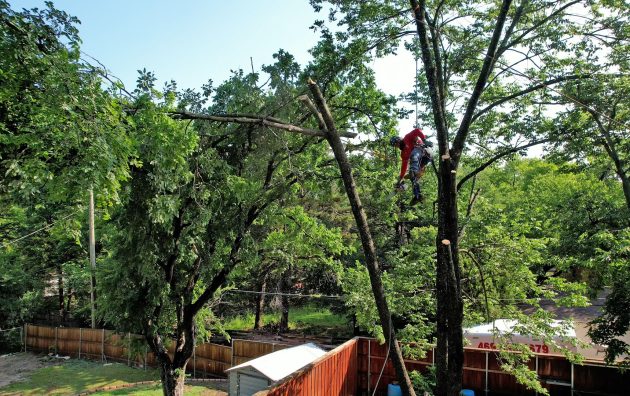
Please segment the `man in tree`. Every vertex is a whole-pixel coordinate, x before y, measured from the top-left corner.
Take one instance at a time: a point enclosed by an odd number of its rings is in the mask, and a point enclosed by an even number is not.
[[[431,153],[427,148],[431,145],[425,144],[426,137],[419,128],[415,128],[401,139],[397,136],[390,138],[390,144],[395,147],[401,150],[401,171],[396,186],[397,189],[403,189],[403,181],[409,165],[409,178],[412,184],[413,197],[409,205],[414,205],[422,201],[422,195],[420,191],[420,185],[419,180],[424,173],[426,165],[431,161]]]

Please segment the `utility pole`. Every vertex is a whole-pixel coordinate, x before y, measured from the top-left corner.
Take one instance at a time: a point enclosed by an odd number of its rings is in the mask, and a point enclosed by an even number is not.
[[[96,327],[95,311],[96,287],[96,280],[95,275],[96,269],[95,246],[94,216],[94,198],[93,191],[94,190],[90,189],[89,216],[89,253],[91,273],[90,291],[91,295],[91,327],[94,328]]]

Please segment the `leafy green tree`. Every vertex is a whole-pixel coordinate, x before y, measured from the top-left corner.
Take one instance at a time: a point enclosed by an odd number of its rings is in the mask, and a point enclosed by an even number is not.
[[[523,119],[537,114],[533,104],[546,87],[614,70],[604,51],[599,50],[593,33],[611,30],[601,16],[599,6],[580,6],[578,1],[564,1],[551,4],[526,0],[513,5],[511,0],[500,3],[422,2],[408,1],[331,2],[330,19],[345,27],[336,37],[342,42],[348,41],[348,51],[376,49],[376,55],[394,52],[407,32],[409,9],[416,28],[417,42],[408,44],[419,53],[425,70],[420,78],[423,95],[421,99],[429,111],[425,118],[435,129],[438,142],[438,234],[436,239],[437,255],[437,395],[457,395],[461,387],[463,356],[462,330],[463,308],[458,242],[459,223],[457,178],[462,157],[469,141],[512,142],[518,135],[527,136],[521,129],[511,127],[520,124]],[[606,6],[614,15],[617,8],[626,9],[623,5],[607,2]],[[321,9],[324,1],[311,1],[316,9]],[[586,18],[573,18],[578,9]],[[583,54],[589,54],[588,62],[580,58]],[[325,35],[332,34],[323,27]]]
[[[630,135],[627,130],[630,119],[630,110],[628,106],[629,80],[626,75],[609,78],[599,78],[569,85],[555,95],[558,102],[566,104],[567,108],[557,119],[561,127],[571,131],[570,138],[563,142],[559,142],[557,151],[583,165],[599,172],[601,179],[618,181],[625,198],[626,208],[621,208],[607,221],[601,221],[598,211],[592,211],[587,217],[593,225],[592,237],[582,239],[592,252],[586,262],[601,262],[593,276],[599,281],[596,286],[610,286],[613,290],[608,297],[601,317],[594,321],[589,334],[595,341],[607,345],[607,360],[612,363],[619,356],[628,352],[628,345],[621,339],[630,328],[630,324],[625,313],[627,302],[624,297],[628,292],[630,272],[624,263],[627,259],[624,250],[627,245],[627,231],[630,224],[630,165],[628,155],[630,151]],[[620,71],[625,74],[628,70],[628,58],[621,54],[627,47],[628,29],[626,25],[609,20],[613,24],[612,34],[599,39],[611,53]]]
[[[32,303],[42,304],[41,292],[52,277],[57,278],[61,316],[65,317],[70,306],[68,298],[83,296],[85,291],[81,273],[83,252],[81,231],[89,188],[94,188],[103,209],[117,201],[120,182],[128,176],[128,160],[132,153],[132,147],[121,121],[121,109],[108,93],[101,88],[102,80],[98,70],[80,59],[77,19],[47,4],[45,9],[13,11],[6,1],[0,1],[0,146],[0,171],[3,175],[0,185],[3,231],[3,244],[0,264],[7,274],[15,274],[18,268],[23,268],[27,276],[4,277],[4,285],[14,303],[27,296]],[[28,313],[12,312],[13,318],[29,319],[35,311]]]
[[[611,364],[616,363],[619,357],[624,356],[622,364],[626,367],[630,364],[629,358],[630,346],[623,339],[630,327],[630,320],[627,309],[630,289],[630,268],[628,268],[630,244],[630,231],[626,228],[620,232],[601,235],[601,243],[605,245],[606,249],[598,249],[599,259],[606,262],[609,266],[608,272],[612,291],[607,297],[602,315],[592,322],[592,326],[589,330],[589,334],[593,341],[607,345],[606,356],[607,362]]]
[[[287,293],[301,294],[320,293],[331,285],[337,286],[340,263],[338,259],[347,249],[338,229],[330,229],[315,218],[310,216],[302,207],[292,206],[285,198],[282,207],[271,208],[252,231],[252,236],[260,235],[264,238],[258,242],[258,259],[239,269],[239,275],[235,282],[238,286],[240,278],[247,285],[254,281],[262,293],[262,284],[279,284],[281,306],[281,318],[279,331],[284,332],[288,330],[289,299]],[[256,318],[254,328],[259,328],[261,324],[256,322],[261,320],[261,298],[265,296],[260,294],[256,300]],[[253,280],[251,274],[257,273]]]
[[[560,127],[571,131],[566,140],[558,142],[559,148],[564,154],[574,158],[578,161],[602,169],[602,175],[608,170],[620,180],[626,203],[627,208],[630,209],[630,166],[627,154],[629,150],[630,138],[627,126],[630,121],[630,111],[626,99],[630,91],[630,79],[626,76],[617,76],[613,78],[599,78],[568,85],[563,91],[555,95],[558,102],[567,105],[568,109],[559,116]]]
[[[621,338],[630,330],[630,324],[626,313],[628,286],[630,272],[627,264],[628,228],[630,224],[630,167],[628,155],[630,142],[628,127],[630,111],[627,101],[629,79],[626,75],[613,78],[599,78],[595,80],[571,84],[558,94],[557,100],[570,106],[559,117],[559,124],[572,131],[569,141],[558,143],[558,152],[600,173],[602,181],[617,182],[625,199],[625,208],[620,208],[606,220],[596,210],[592,210],[586,215],[593,228],[587,238],[581,238],[590,254],[586,262],[599,264],[593,272],[594,287],[611,287],[611,292],[608,296],[601,316],[593,321],[589,334],[594,341],[608,345],[606,359],[612,364],[618,357],[628,353],[629,347]],[[609,37],[601,38],[616,59],[620,71],[628,72],[628,60],[619,54],[625,47]],[[628,37],[627,25],[614,23],[613,37]]]
[[[220,289],[227,285],[234,270],[244,263],[258,260],[256,241],[252,236],[263,216],[288,194],[307,168],[300,158],[321,155],[321,146],[312,145],[314,137],[279,133],[266,129],[263,125],[239,124],[217,125],[202,121],[204,114],[240,114],[233,119],[243,120],[261,109],[278,107],[277,86],[267,92],[257,86],[258,76],[237,71],[229,80],[214,89],[209,87],[205,90],[213,95],[211,105],[201,114],[191,115],[184,106],[190,106],[185,102],[177,102],[178,93],[168,87],[162,94],[152,87],[152,76],[144,71],[139,80],[139,100],[132,104],[129,120],[138,149],[138,156],[126,194],[125,204],[115,220],[120,233],[113,241],[113,254],[102,274],[103,290],[101,297],[104,319],[121,330],[141,330],[160,363],[164,394],[182,393],[185,366],[192,355],[195,339],[206,331],[210,312],[204,308]],[[295,69],[287,54],[280,54],[282,59],[276,66],[291,75]],[[289,120],[296,117],[294,107],[281,106],[274,116],[283,115]],[[171,359],[167,352],[167,342],[172,335],[175,339],[175,354]],[[196,122],[174,120],[172,115],[198,118]],[[290,83],[285,81],[282,89],[289,89]]]
[[[598,170],[555,160],[515,160],[491,168],[479,176],[476,185],[481,190],[472,215],[467,219],[466,236],[461,242],[463,270],[468,282],[462,286],[468,298],[478,303],[467,307],[467,317],[474,319],[475,307],[487,306],[487,314],[477,308],[476,315],[517,318],[526,326],[526,332],[546,340],[546,345],[555,346],[544,322],[552,317],[540,304],[541,300],[553,299],[558,306],[582,306],[605,285],[611,285],[615,279],[621,279],[623,255],[618,247],[624,246],[625,221],[617,215],[624,210],[624,200],[617,179],[600,179]],[[505,362],[513,362],[505,368],[533,389],[540,389],[533,376],[513,361],[513,357],[504,356]],[[523,314],[523,305],[528,306],[526,318]],[[578,358],[565,350],[565,354],[572,359]]]
[[[14,326],[26,322],[48,317],[52,320],[65,322],[72,318],[80,320],[83,316],[81,312],[88,289],[85,252],[80,243],[81,237],[81,225],[72,219],[73,213],[69,214],[53,223],[54,209],[43,207],[32,209],[27,212],[22,208],[15,206],[7,211],[7,218],[14,222],[5,224],[10,227],[7,231],[12,240],[3,246],[0,256],[0,266],[3,270],[2,285],[2,293],[4,301],[0,322],[5,326]],[[51,224],[42,229],[41,224]]]
[[[0,170],[4,176],[2,184],[3,193],[12,193],[30,203],[38,196],[44,196],[53,202],[83,200],[90,185],[98,191],[102,200],[115,201],[120,181],[128,175],[127,159],[130,154],[130,143],[121,123],[121,110],[107,93],[101,89],[101,80],[98,71],[80,60],[78,31],[75,26],[78,20],[55,8],[49,2],[47,10],[13,12],[5,1],[0,3],[2,36],[0,51],[1,56],[0,130],[2,141]]]

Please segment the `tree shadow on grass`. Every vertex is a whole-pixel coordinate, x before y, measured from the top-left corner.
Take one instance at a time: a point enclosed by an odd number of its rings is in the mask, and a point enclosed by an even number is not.
[[[121,364],[104,364],[95,362],[73,360],[52,366],[39,369],[33,372],[28,378],[23,381],[12,384],[0,390],[0,396],[17,395],[69,395],[99,388],[143,381],[158,380],[159,376],[158,370],[143,370],[131,368]]]

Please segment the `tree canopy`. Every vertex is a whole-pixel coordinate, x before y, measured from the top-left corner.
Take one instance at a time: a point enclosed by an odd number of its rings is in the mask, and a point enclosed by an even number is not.
[[[86,250],[88,190],[95,191],[98,211],[98,307],[101,324],[118,330],[142,333],[160,363],[165,395],[182,393],[185,369],[196,341],[223,332],[221,317],[228,309],[212,304],[230,287],[262,294],[272,286],[279,294],[339,294],[343,310],[363,332],[391,344],[404,394],[414,393],[402,357],[423,354],[430,344],[436,344],[436,395],[458,395],[462,382],[463,347],[462,327],[499,318],[518,318],[527,331],[552,343],[551,315],[540,303],[548,298],[564,306],[582,306],[602,289],[610,292],[601,316],[592,323],[592,340],[608,345],[608,363],[630,351],[620,338],[628,332],[630,194],[628,80],[629,7],[622,2],[542,1],[532,0],[473,3],[457,1],[310,1],[316,11],[328,8],[328,20],[313,23],[321,36],[309,65],[300,65],[283,49],[259,71],[235,70],[225,82],[209,82],[198,89],[180,89],[174,80],[158,89],[156,73],[140,69],[135,90],[128,90],[81,57],[77,19],[55,8],[14,11],[6,1],[0,0],[0,271],[0,327],[14,326],[58,311],[57,320],[87,321],[90,277]],[[398,154],[388,144],[389,137],[400,134],[397,121],[410,115],[401,104],[410,100],[421,106],[416,120],[437,144],[434,160],[421,181],[426,203],[410,209],[406,195],[392,191],[399,167]],[[419,60],[418,91],[389,96],[377,87],[372,60],[409,50]],[[503,368],[535,391],[546,392],[527,368],[528,349],[516,358],[505,350]],[[262,299],[241,298],[238,305],[261,312]],[[289,300],[279,296],[285,314],[279,328],[286,330]],[[415,347],[398,348],[397,340],[414,342]],[[172,338],[176,346],[173,356],[166,352]]]

